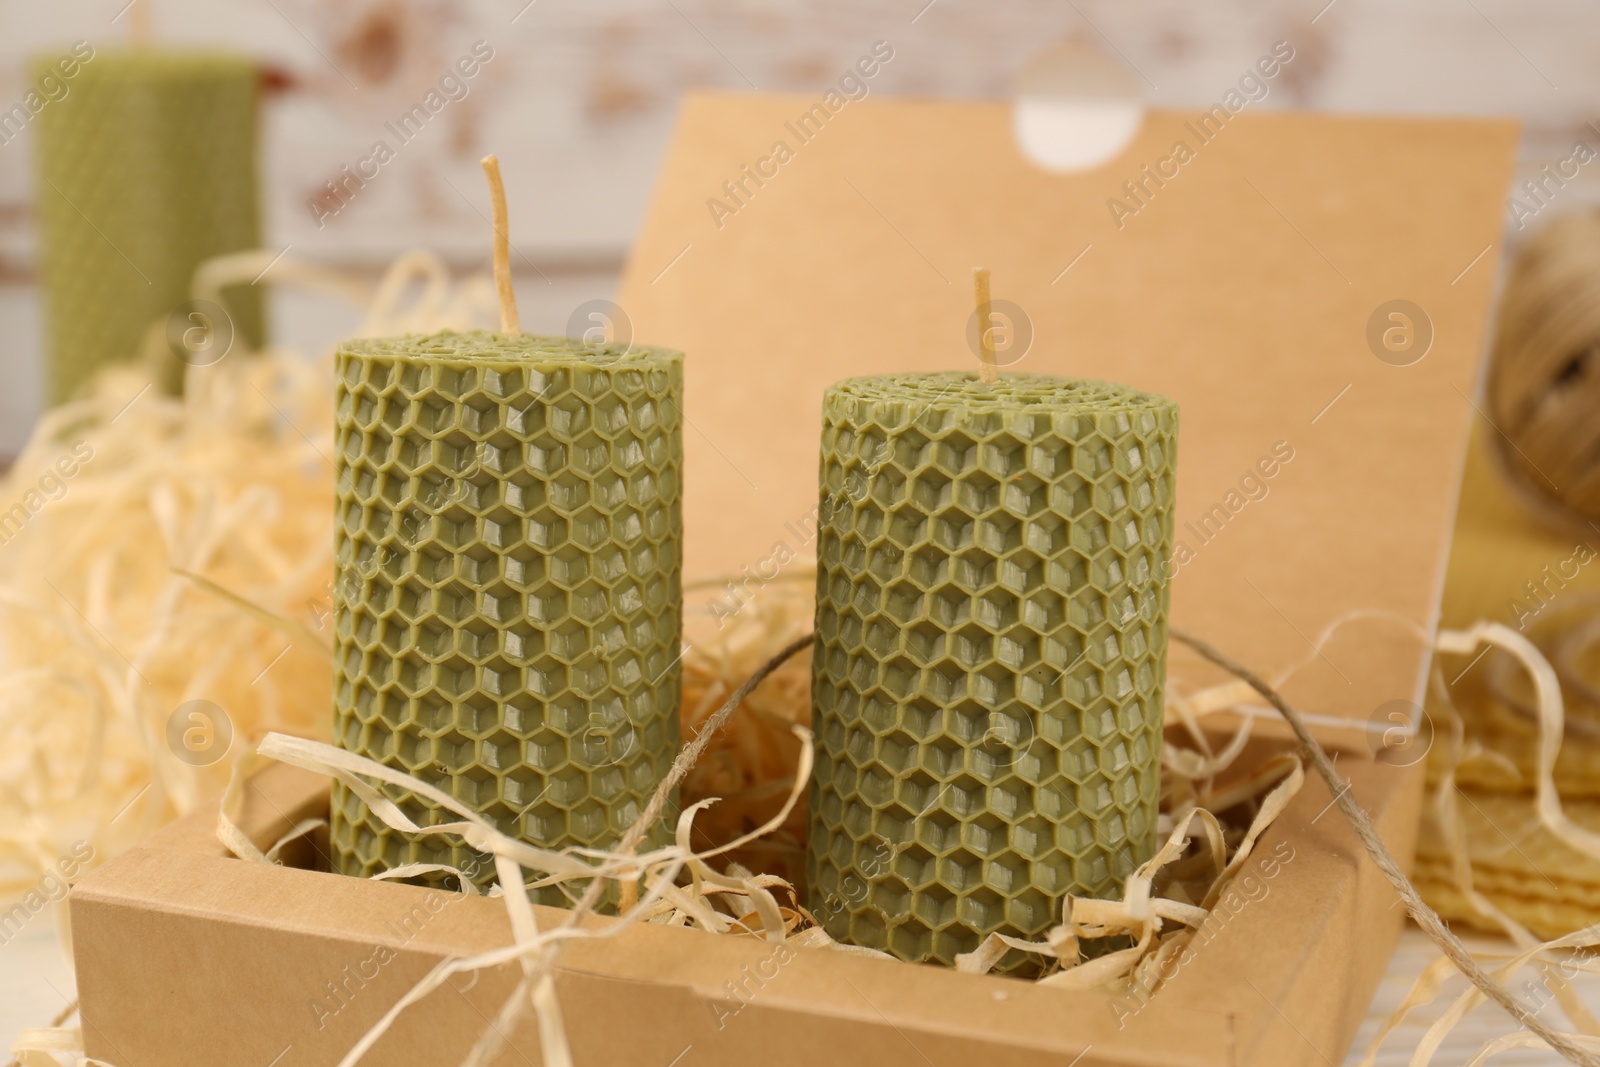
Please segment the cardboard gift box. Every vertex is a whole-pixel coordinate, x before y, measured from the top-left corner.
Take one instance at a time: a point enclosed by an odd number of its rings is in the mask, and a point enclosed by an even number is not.
[[[1516,129],[1506,122],[1318,117],[1221,105],[1204,115],[1153,111],[1118,159],[1067,176],[1039,171],[1016,150],[1005,105],[872,99],[823,103],[802,96],[702,95],[687,100],[617,301],[638,338],[687,350],[686,579],[740,573],[787,547],[803,558],[814,507],[819,400],[826,383],[850,374],[968,367],[969,268],[982,263],[1034,333],[1020,369],[1115,379],[1174,397],[1182,409],[1172,620],[1286,684],[1398,856],[1412,854],[1422,767],[1377,760],[1393,700],[1421,705],[1490,296]],[[1404,917],[1320,783],[1310,782],[1275,824],[1182,963],[1150,998],[1074,992],[1011,980],[650,925],[571,943],[561,954],[557,987],[578,1064],[901,1063],[1281,1065],[1335,1062],[1348,1047]],[[272,865],[231,859],[215,841],[215,811],[199,812],[81,879],[70,899],[87,1052],[112,1064],[332,1064],[438,960],[510,943],[501,902],[330,875],[313,839]],[[505,967],[437,990],[405,1012],[364,1063],[455,1063],[494,1017],[516,976]],[[327,780],[279,766],[250,782],[242,825],[261,846],[328,806]],[[1168,684],[1188,689],[1220,678],[1174,646]],[[1266,711],[1240,771],[1286,747]],[[540,1062],[532,1021],[511,1034],[502,1061]]]

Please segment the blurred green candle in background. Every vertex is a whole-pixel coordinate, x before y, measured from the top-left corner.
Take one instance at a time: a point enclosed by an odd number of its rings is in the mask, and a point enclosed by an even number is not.
[[[45,101],[31,121],[36,128],[36,205],[47,336],[46,399],[53,405],[71,398],[101,366],[135,357],[146,331],[186,303],[194,268],[209,258],[259,245],[256,144],[259,72],[249,58],[211,52],[139,49],[114,52],[82,44],[36,60],[32,81]],[[232,334],[256,346],[262,342],[262,307],[259,289],[241,285],[225,291]],[[165,358],[158,372],[164,387],[177,391],[184,364],[174,356]]]

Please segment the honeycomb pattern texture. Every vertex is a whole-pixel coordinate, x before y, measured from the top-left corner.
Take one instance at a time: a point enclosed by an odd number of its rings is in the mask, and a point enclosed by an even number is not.
[[[824,394],[813,711],[818,750],[810,791],[808,905],[837,940],[887,951],[906,961],[951,963],[993,931],[1034,939],[1059,920],[1063,895],[1116,896],[1126,875],[1153,853],[1158,793],[1177,413],[1171,400],[1106,383],[1014,373],[988,385],[965,373],[860,377],[835,384]],[[1029,966],[1014,952],[1002,970]]]
[[[36,61],[32,85],[50,71],[68,91],[36,114],[37,205],[48,336],[47,388],[52,404],[68,400],[101,365],[133,358],[148,326],[188,300],[192,273],[204,259],[259,246],[256,153],[258,71],[251,60],[210,53],[159,52],[119,53],[102,49],[66,80],[54,65],[62,56],[53,53]],[[260,287],[238,286],[224,291],[236,333],[258,347],[262,340]],[[162,364],[163,386],[176,390],[184,366],[174,357]]]
[[[449,333],[348,342],[337,350],[336,464],[335,741],[342,747],[417,775],[483,814],[505,833],[542,847],[610,847],[637,818],[677,754],[681,623],[682,356],[670,351],[524,336]],[[493,863],[456,840],[400,834],[387,828],[353,794],[335,785],[330,832],[336,870],[364,876],[407,863],[445,863],[490,881]],[[386,792],[422,825],[453,819],[405,791]],[[668,844],[675,813],[670,810],[647,841]],[[561,891],[547,887],[533,893],[542,903],[563,904]]]

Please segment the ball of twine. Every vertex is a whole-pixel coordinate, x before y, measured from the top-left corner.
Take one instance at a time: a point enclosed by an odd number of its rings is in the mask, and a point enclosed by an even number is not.
[[[1516,258],[1503,295],[1486,391],[1489,414],[1499,432],[1493,436],[1499,461],[1517,487],[1546,515],[1580,526],[1600,520],[1600,209],[1559,216],[1527,243]]]

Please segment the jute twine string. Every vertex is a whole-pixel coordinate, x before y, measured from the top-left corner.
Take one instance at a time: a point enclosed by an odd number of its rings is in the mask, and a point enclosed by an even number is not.
[[[1600,409],[1600,210],[1561,216],[1538,232],[1524,247],[1511,268],[1501,302],[1485,399],[1494,428],[1493,452],[1513,484],[1544,515],[1582,526],[1600,520],[1600,420],[1593,414]]]
[[[1335,801],[1376,866],[1401,897],[1411,917],[1438,946],[1451,963],[1488,998],[1496,1003],[1521,1025],[1569,1061],[1587,1067],[1600,1067],[1600,1056],[1585,1050],[1565,1035],[1553,1029],[1479,966],[1456,935],[1448,928],[1433,909],[1427,905],[1395,861],[1362,807],[1354,800],[1325,751],[1310,732],[1300,714],[1271,686],[1209,643],[1178,628],[1169,628],[1169,635],[1218,666],[1234,674],[1267,700],[1288,722],[1303,755],[1327,785]]]

